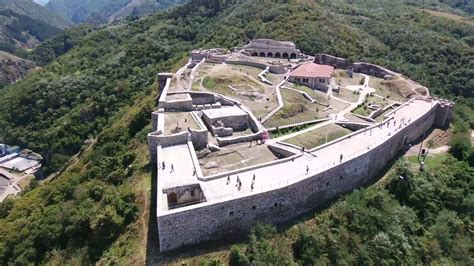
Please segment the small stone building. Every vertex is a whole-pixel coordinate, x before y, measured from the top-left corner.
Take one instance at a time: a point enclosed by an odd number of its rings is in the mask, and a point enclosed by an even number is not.
[[[252,56],[268,57],[277,58],[289,58],[294,59],[299,58],[300,52],[296,47],[296,45],[292,42],[272,40],[273,39],[255,39],[248,44],[243,47],[244,51],[248,54]]]
[[[202,118],[204,122],[213,134],[213,135],[224,136],[228,136],[232,135],[234,131],[245,131],[249,126],[249,119],[248,114],[241,109],[237,107],[233,106],[234,107],[229,107],[213,109],[203,110],[203,114]]]
[[[330,83],[334,73],[334,67],[327,65],[322,65],[314,63],[308,63],[301,65],[292,71],[289,75],[288,81],[299,84],[305,85],[313,89],[322,91],[327,92]]]

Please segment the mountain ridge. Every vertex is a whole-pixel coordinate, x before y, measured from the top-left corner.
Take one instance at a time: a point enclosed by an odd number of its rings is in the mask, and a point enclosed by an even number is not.
[[[174,6],[185,2],[187,0],[85,0],[79,4],[73,0],[52,0],[47,3],[45,7],[68,18],[75,23],[87,22],[89,18],[101,18],[102,22],[105,23],[131,15],[139,15],[148,14]]]

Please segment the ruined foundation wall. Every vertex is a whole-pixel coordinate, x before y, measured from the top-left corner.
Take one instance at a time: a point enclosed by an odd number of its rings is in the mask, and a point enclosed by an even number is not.
[[[246,234],[258,221],[268,223],[279,224],[313,209],[344,193],[347,193],[365,184],[371,179],[376,177],[389,161],[393,159],[406,143],[410,143],[420,138],[426,130],[430,129],[434,124],[438,108],[435,106],[422,117],[416,120],[382,144],[361,155],[301,181],[278,189],[214,204],[208,203],[158,217],[158,228],[160,236],[160,251],[167,251],[188,245],[196,244],[205,241],[220,239],[238,234]],[[258,189],[260,185],[257,177],[256,188]]]
[[[383,78],[387,75],[397,75],[397,73],[377,65],[363,62],[352,63],[346,59],[333,56],[325,54],[317,54],[315,57],[315,63],[329,65],[336,67],[334,68],[344,69],[353,68],[355,72],[357,72],[382,78]]]
[[[232,61],[228,60],[230,61],[226,61],[226,63],[231,64],[237,65],[241,65],[259,68],[263,70],[267,69],[267,65],[262,63],[255,62],[249,61]],[[270,65],[269,68],[269,72],[275,74],[284,74],[287,72],[285,68],[281,66],[274,66]]]

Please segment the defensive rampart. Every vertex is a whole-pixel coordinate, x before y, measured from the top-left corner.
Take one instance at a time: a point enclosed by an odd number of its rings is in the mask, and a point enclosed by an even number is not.
[[[386,75],[391,76],[398,75],[397,73],[382,67],[370,63],[360,62],[353,63],[346,59],[325,54],[317,54],[315,57],[315,63],[329,65],[333,66],[340,69],[347,69],[352,67],[356,72],[363,73],[369,75],[375,76],[383,79]]]
[[[365,184],[372,179],[378,176],[380,172],[406,145],[420,138],[428,130],[434,126],[444,125],[450,121],[445,120],[450,116],[451,108],[447,105],[435,103],[425,114],[412,121],[408,125],[389,137],[386,141],[375,144],[368,150],[364,150],[339,164],[332,165],[309,174],[289,177],[288,181],[260,192],[228,198],[221,200],[216,199],[196,205],[158,213],[158,229],[160,236],[160,251],[166,251],[211,240],[220,239],[238,234],[246,234],[258,222],[277,224],[282,223],[320,206],[342,194],[347,193]],[[361,131],[372,129],[367,127]]]

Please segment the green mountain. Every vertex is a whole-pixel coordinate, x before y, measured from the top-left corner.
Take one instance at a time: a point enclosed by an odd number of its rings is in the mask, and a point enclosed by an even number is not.
[[[31,0],[0,0],[0,10],[10,10],[17,14],[26,16],[43,23],[59,29],[63,29],[67,27],[71,26],[71,22],[39,5],[35,3]]]
[[[457,9],[461,10],[467,13],[467,14],[474,15],[474,3],[473,1],[465,0],[440,0],[440,2],[450,6]]]
[[[68,21],[30,0],[0,0],[0,49],[5,51],[21,53],[21,49],[16,48],[32,48],[42,41],[53,36],[65,28],[72,24]]]
[[[55,12],[63,15],[76,23],[92,20],[94,22],[101,22],[103,23],[131,15],[139,15],[152,13],[175,5],[184,3],[186,0],[87,0],[78,2],[74,0],[50,0],[46,7]]]
[[[397,174],[387,180],[390,185],[374,186],[367,192],[356,192],[321,214],[316,214],[286,231],[275,233],[273,228],[257,228],[249,241],[233,249],[230,262],[229,255],[218,258],[222,264],[296,263],[305,264],[333,263],[362,264],[366,262],[376,264],[471,264],[473,242],[471,236],[473,171],[469,161],[474,153],[466,140],[468,132],[474,127],[474,82],[474,26],[468,22],[431,14],[422,10],[431,7],[415,1],[389,0],[374,1],[220,0],[192,0],[187,4],[167,12],[141,18],[130,18],[107,26],[97,27],[85,25],[67,30],[40,44],[31,54],[44,68],[7,87],[0,93],[0,142],[15,144],[40,152],[44,159],[44,170],[47,180],[34,183],[21,197],[0,203],[0,264],[146,264],[162,258],[155,247],[158,243],[152,193],[151,171],[148,165],[146,135],[150,130],[150,112],[155,108],[157,71],[174,71],[185,63],[190,50],[200,47],[234,47],[254,38],[271,38],[294,41],[303,52],[308,54],[323,53],[376,63],[402,73],[430,88],[433,94],[457,100],[454,154],[435,171],[422,174],[413,173],[413,183],[405,190],[396,182]],[[445,5],[440,3],[437,8],[444,10]],[[318,231],[310,224],[318,224]]]

